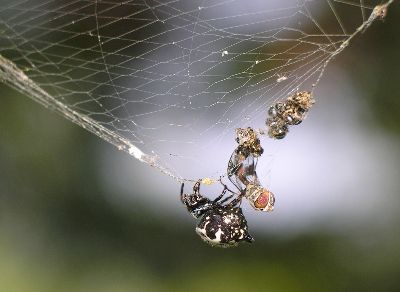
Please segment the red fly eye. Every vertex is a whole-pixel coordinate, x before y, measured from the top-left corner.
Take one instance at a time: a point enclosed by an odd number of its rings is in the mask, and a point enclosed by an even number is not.
[[[268,190],[264,190],[264,191],[257,199],[254,204],[256,208],[263,209],[268,205],[269,201],[270,192]]]

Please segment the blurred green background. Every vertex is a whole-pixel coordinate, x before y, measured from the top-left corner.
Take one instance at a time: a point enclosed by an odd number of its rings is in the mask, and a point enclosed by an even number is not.
[[[400,283],[400,242],[399,221],[388,225],[383,225],[378,233],[361,224],[358,229],[334,232],[322,228],[287,237],[257,233],[255,245],[244,245],[234,249],[215,249],[203,244],[193,231],[193,219],[181,220],[175,216],[162,213],[162,202],[158,212],[140,200],[131,199],[129,206],[122,207],[108,199],[116,195],[104,187],[101,174],[108,170],[99,168],[98,159],[100,148],[115,152],[116,157],[128,159],[127,154],[118,151],[100,139],[49,111],[1,83],[0,130],[0,291],[205,291],[243,291],[247,290],[278,291],[398,291]],[[385,132],[397,144],[400,133],[400,37],[400,6],[395,2],[384,23],[375,23],[367,32],[356,39],[334,62],[343,70],[351,72],[351,82],[370,108],[375,120],[361,120],[367,130]],[[145,166],[132,161],[139,172]],[[170,198],[177,198],[177,194],[164,194]],[[395,208],[400,211],[400,200]],[[132,173],[132,185],[136,181]],[[134,199],[136,194],[128,194]],[[154,176],[160,175],[154,170]]]

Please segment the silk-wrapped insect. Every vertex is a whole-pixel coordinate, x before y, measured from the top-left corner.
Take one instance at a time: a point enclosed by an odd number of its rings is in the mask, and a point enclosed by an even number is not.
[[[268,116],[269,116],[266,120],[266,124],[268,128],[268,137],[276,139],[282,139],[286,136],[289,131],[289,126],[297,125],[301,123],[306,117],[307,113],[311,107],[315,102],[310,92],[306,91],[300,91],[288,97],[285,101],[281,101],[277,102],[268,109]]]

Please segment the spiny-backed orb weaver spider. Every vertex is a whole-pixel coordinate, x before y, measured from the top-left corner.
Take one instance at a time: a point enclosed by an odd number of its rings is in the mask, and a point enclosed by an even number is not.
[[[221,182],[224,188],[221,194],[213,200],[207,198],[200,194],[200,179],[194,185],[192,194],[184,194],[184,185],[182,182],[180,197],[182,203],[186,206],[188,211],[196,218],[200,218],[196,228],[196,232],[204,241],[213,246],[224,247],[231,247],[236,246],[241,242],[247,242],[251,243],[255,240],[248,232],[247,222],[242,212],[242,209],[238,206],[241,201],[242,197],[229,190],[226,185]],[[224,204],[235,195],[238,195],[231,202]],[[223,199],[227,191],[233,194]]]

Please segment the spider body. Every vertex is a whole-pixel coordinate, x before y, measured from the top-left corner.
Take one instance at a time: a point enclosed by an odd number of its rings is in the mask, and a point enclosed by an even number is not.
[[[191,194],[183,194],[184,184],[182,184],[181,189],[181,196],[180,194],[181,201],[186,207],[189,212],[194,218],[198,218],[202,216],[205,212],[213,208],[213,201],[203,196],[199,193],[200,186],[200,182],[199,181],[194,185],[193,189],[193,193]]]
[[[236,246],[242,241],[251,243],[253,240],[252,236],[248,233],[248,229],[247,222],[240,207],[237,207],[241,200],[241,196],[239,195],[229,203],[223,204],[233,197],[234,193],[226,198],[222,199],[228,190],[228,189],[224,184],[224,189],[220,195],[215,199],[211,200],[205,197],[200,194],[200,180],[194,185],[192,194],[183,194],[184,184],[182,184],[181,191],[181,201],[186,207],[189,212],[196,218],[200,218],[196,228],[197,234],[207,243],[213,246],[222,247],[231,247]]]
[[[214,246],[227,247],[237,246],[242,241],[251,243],[253,239],[248,232],[247,222],[242,212],[242,209],[238,207],[228,208],[222,208],[218,207],[207,211],[201,219],[196,228],[196,231],[203,240],[209,244]]]

